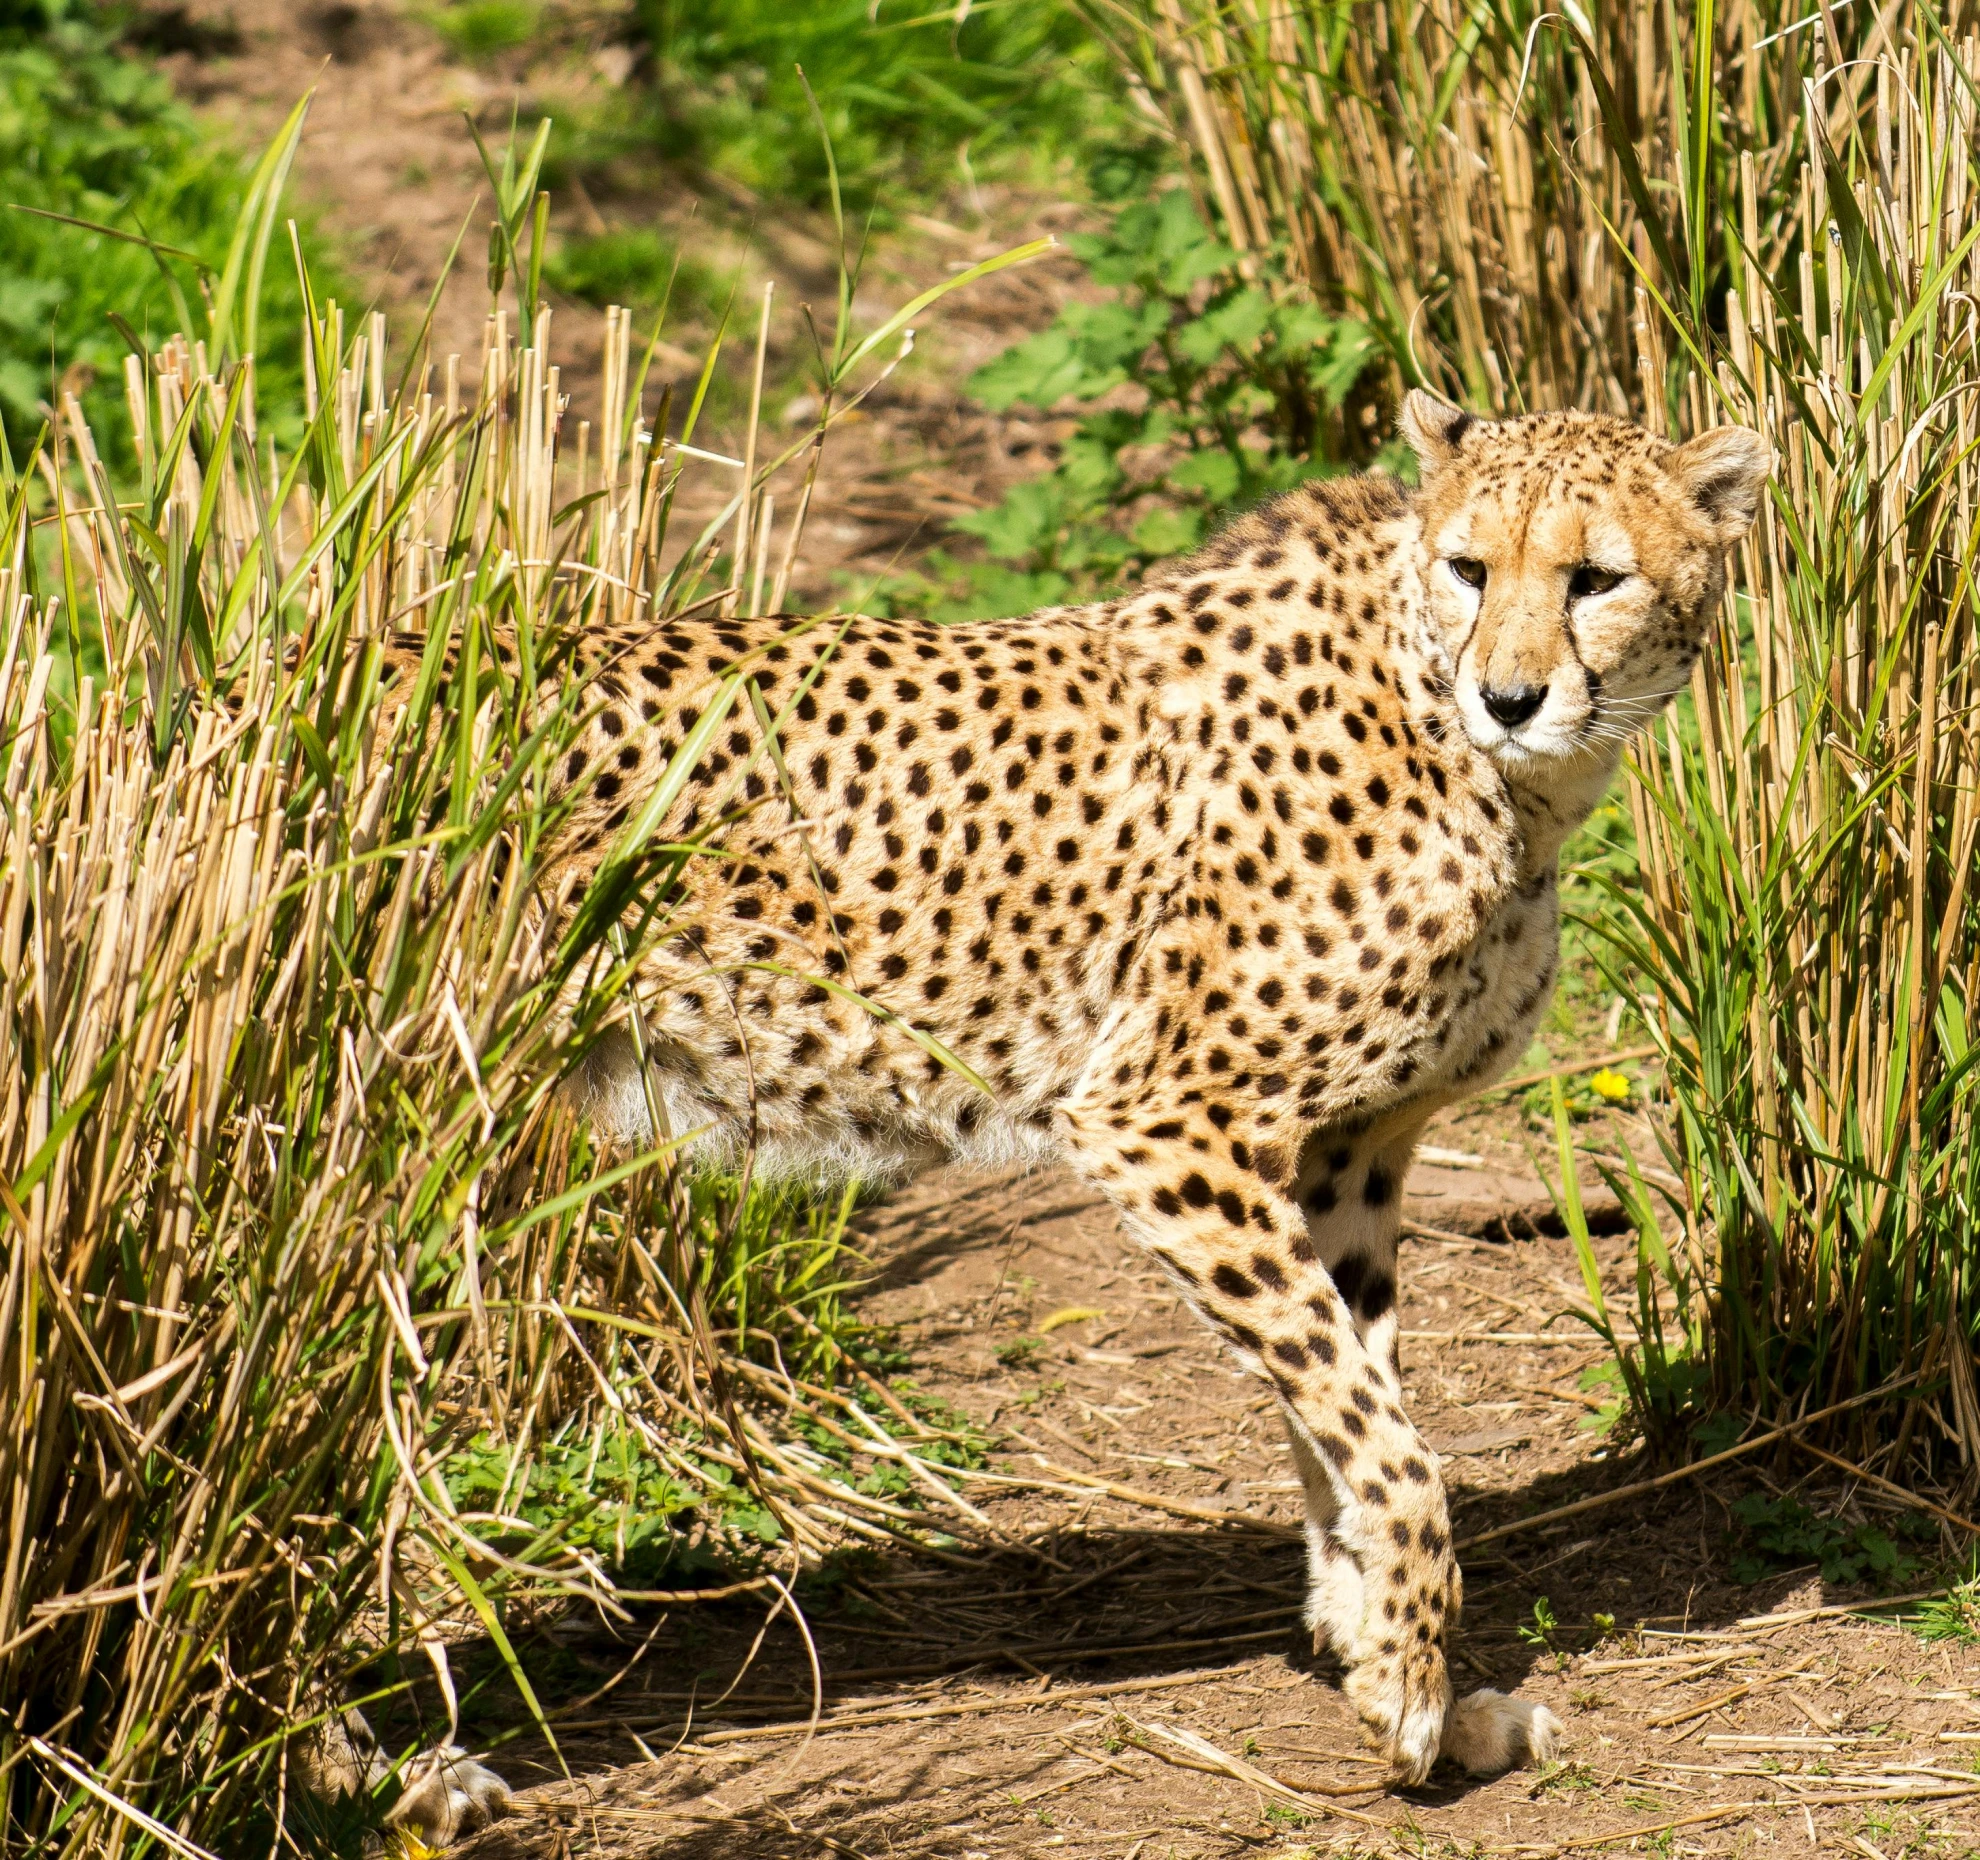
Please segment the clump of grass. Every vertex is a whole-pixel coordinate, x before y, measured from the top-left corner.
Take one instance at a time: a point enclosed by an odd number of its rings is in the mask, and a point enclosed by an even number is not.
[[[1899,10],[1893,48],[1832,74],[1837,48],[1814,36],[1811,82],[1840,106],[1810,121],[1807,165],[1790,209],[1769,217],[1750,161],[1720,196],[1699,195],[1740,262],[1722,298],[1694,294],[1683,274],[1664,277],[1664,332],[1646,325],[1648,362],[1669,342],[1674,399],[1697,424],[1715,407],[1767,433],[1781,458],[1773,504],[1742,552],[1742,581],[1692,688],[1696,742],[1671,727],[1638,758],[1637,826],[1648,882],[1636,896],[1641,956],[1662,990],[1683,1184],[1683,1299],[1699,1300],[1717,1397],[1784,1419],[1801,1403],[1892,1387],[1891,1405],[1851,1425],[1860,1450],[1916,1473],[1980,1458],[1972,1343],[1980,1312],[1970,1209],[1980,1174],[1971,1024],[1980,977],[1980,920],[1969,887],[1980,808],[1974,754],[1975,399],[1980,373],[1966,315],[1980,224],[1971,124],[1980,45],[1946,43],[1922,11]],[[1722,167],[1701,147],[1700,176]]]
[[[1967,1579],[1953,1584],[1945,1594],[1920,1603],[1915,1614],[1905,1617],[1905,1625],[1920,1638],[1929,1641],[1958,1641],[1969,1645],[1980,1641],[1980,1582],[1969,1575]]]
[[[0,898],[7,966],[0,1011],[17,1064],[0,1094],[0,1174],[11,1235],[0,1437],[13,1468],[10,1583],[0,1606],[10,1842],[62,1836],[74,1851],[122,1852],[152,1815],[221,1836],[268,1814],[283,1723],[307,1719],[345,1675],[369,1598],[391,1596],[419,1622],[490,1594],[460,1559],[482,1551],[429,1469],[464,1393],[517,1429],[569,1402],[573,1356],[550,1315],[591,1221],[533,1222],[501,1202],[526,1146],[578,1186],[596,1163],[546,1095],[618,990],[594,979],[596,937],[545,946],[525,900],[559,830],[540,759],[573,731],[578,704],[526,719],[518,689],[491,676],[379,741],[378,656],[363,645],[412,599],[442,640],[490,618],[502,549],[542,556],[544,461],[493,429],[545,386],[535,353],[491,352],[485,403],[384,394],[380,327],[343,342],[332,314],[309,332],[325,393],[292,459],[259,445],[251,374],[214,329],[197,350],[177,341],[127,372],[142,471],[134,499],[119,500],[78,403],[66,402],[55,508],[63,580],[46,592],[34,580],[28,477],[7,471],[0,710],[10,748]],[[568,571],[511,597],[544,646],[571,617]],[[57,697],[69,607],[87,601],[103,664]],[[554,1542],[531,1561],[544,1580],[584,1579]],[[512,1405],[501,1385],[516,1346],[539,1360]],[[493,510],[488,465],[507,467],[515,514]],[[483,524],[496,559],[465,547]]]
[[[1980,1297],[1971,1213],[1980,1189],[1974,1094],[1980,917],[1970,881],[1980,824],[1975,750],[1976,352],[1970,322],[1980,202],[1971,120],[1980,60],[1969,16],[1906,3],[1870,19],[1747,0],[1699,11],[1416,8],[1153,1],[1092,12],[1194,153],[1194,185],[1233,247],[1292,264],[1322,307],[1354,312],[1383,340],[1396,386],[1423,380],[1483,411],[1567,405],[1629,413],[1666,433],[1737,419],[1770,437],[1781,468],[1689,697],[1638,747],[1630,805],[1641,879],[1610,869],[1609,931],[1637,984],[1655,988],[1671,1103],[1668,1171],[1615,1171],[1640,1233],[1637,1336],[1620,1356],[1638,1411],[1672,1437],[1710,1406],[1780,1420],[1862,1396],[1828,1431],[1882,1477],[1980,1483],[1980,1392],[1972,1367]]]
[[[588,631],[676,614],[708,600],[754,609],[788,571],[809,502],[808,481],[777,528],[773,474],[814,461],[826,425],[925,300],[861,339],[843,319],[827,358],[821,431],[750,468],[647,421],[628,317],[608,314],[602,419],[569,432],[539,284],[548,226],[537,182],[546,135],[492,163],[496,301],[475,363],[389,354],[382,317],[350,323],[298,273],[305,389],[286,445],[252,352],[294,120],[269,152],[198,331],[126,357],[130,476],[73,392],[42,450],[0,453],[0,1047],[0,1225],[0,1450],[8,1548],[0,1572],[0,1851],[112,1856],[150,1847],[269,1852],[296,1782],[293,1742],[381,1652],[481,1634],[532,1705],[525,1662],[503,1626],[509,1597],[572,1594],[623,1612],[627,1580],[690,1584],[715,1560],[768,1593],[851,1536],[920,1542],[936,1505],[953,1531],[978,1517],[922,1458],[952,1458],[959,1430],[876,1380],[844,1312],[846,1210],[689,1182],[671,1148],[604,1157],[555,1091],[625,1008],[634,942],[685,931],[674,883],[724,829],[657,846],[634,825],[582,886],[562,877],[567,811],[549,776],[591,706],[576,666]],[[677,491],[690,468],[728,473],[731,495],[706,527],[672,536]],[[835,1425],[852,1443],[838,1462],[807,1447],[796,1421]],[[911,1495],[862,1492],[858,1462],[903,1468]],[[388,687],[383,649],[395,636],[413,654]],[[310,1816],[290,1817],[287,1839],[330,1839]],[[740,670],[710,705],[747,700]]]
[[[546,263],[545,278],[554,288],[599,307],[621,305],[648,312],[668,305],[676,320],[719,307],[725,295],[708,266],[685,254],[673,242],[649,227],[612,230],[563,242]]]
[[[451,4],[433,7],[426,16],[449,46],[465,58],[485,60],[526,47],[536,39],[543,25],[543,8],[533,0],[452,0]]]

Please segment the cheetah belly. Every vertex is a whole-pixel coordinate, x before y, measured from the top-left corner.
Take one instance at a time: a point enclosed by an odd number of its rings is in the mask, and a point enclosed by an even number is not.
[[[606,1140],[624,1150],[652,1146],[660,1129],[685,1141],[692,1159],[719,1167],[734,1167],[748,1152],[754,1176],[766,1180],[798,1180],[821,1185],[844,1182],[899,1183],[943,1163],[977,1169],[1007,1169],[1062,1160],[1062,1145],[1048,1117],[990,1104],[971,1088],[904,1093],[895,1079],[883,1085],[866,1084],[857,1071],[842,1073],[828,1102],[796,1107],[761,1096],[763,1084],[661,1035],[649,1033],[639,1042],[626,1030],[614,1030],[595,1045],[570,1088],[574,1105]]]

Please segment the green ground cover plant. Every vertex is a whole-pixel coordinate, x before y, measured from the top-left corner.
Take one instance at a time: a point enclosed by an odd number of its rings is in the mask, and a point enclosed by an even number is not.
[[[974,373],[969,392],[992,411],[1080,409],[1053,468],[1014,487],[997,505],[956,520],[951,529],[981,545],[974,557],[941,551],[882,590],[881,600],[947,621],[1016,614],[1044,605],[1103,597],[1133,583],[1148,566],[1187,553],[1232,513],[1368,452],[1369,426],[1350,411],[1375,353],[1374,336],[1357,318],[1326,315],[1275,266],[1248,265],[1206,225],[1192,193],[1179,186],[1115,205],[1105,230],[1066,239],[1105,298],[1070,302],[1048,328],[1022,341]],[[1157,176],[1144,165],[1125,169],[1114,184],[1145,195]]]
[[[1784,1570],[1814,1566],[1826,1583],[1852,1585],[1868,1581],[1888,1590],[1910,1585],[1920,1574],[1920,1550],[1938,1536],[1934,1523],[1919,1512],[1900,1513],[1884,1527],[1822,1514],[1791,1497],[1755,1491],[1732,1501],[1731,1511],[1735,1529],[1731,1570],[1736,1581],[1752,1585]]]
[[[117,319],[153,347],[186,324],[204,275],[220,271],[254,165],[200,126],[148,58],[131,50],[122,34],[135,17],[66,0],[0,0],[0,173],[7,177],[0,215],[0,423],[14,448],[25,448],[63,392],[76,393],[121,467],[122,361],[129,348]],[[257,356],[271,417],[300,402],[300,298],[287,256],[264,280],[268,338]],[[305,245],[326,289],[336,289],[319,243],[305,230]],[[71,223],[79,219],[111,229],[107,234]]]

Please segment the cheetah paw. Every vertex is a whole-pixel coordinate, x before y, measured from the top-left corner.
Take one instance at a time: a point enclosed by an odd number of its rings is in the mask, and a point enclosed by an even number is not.
[[[1526,1763],[1546,1763],[1557,1755],[1562,1735],[1561,1723],[1548,1708],[1484,1687],[1454,1703],[1443,1726],[1441,1754],[1475,1775],[1493,1775]]]
[[[1399,1787],[1416,1787],[1427,1779],[1445,1741],[1447,1711],[1441,1702],[1417,1705],[1405,1712],[1386,1752],[1391,1766],[1391,1780]]]
[[[514,1803],[505,1781],[455,1744],[423,1752],[407,1769],[400,1798],[385,1818],[388,1826],[414,1834],[426,1847],[443,1848],[462,1836],[481,1830],[510,1811]]]
[[[1387,1759],[1390,1783],[1406,1789],[1425,1782],[1443,1747],[1452,1691],[1440,1665],[1432,1671],[1393,1671],[1380,1661],[1353,1668],[1344,1687],[1370,1742]]]

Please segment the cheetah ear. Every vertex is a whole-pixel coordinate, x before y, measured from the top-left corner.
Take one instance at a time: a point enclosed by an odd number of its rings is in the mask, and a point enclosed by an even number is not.
[[[1452,461],[1466,432],[1479,423],[1473,415],[1421,389],[1411,389],[1404,398],[1399,424],[1400,430],[1416,456],[1422,476],[1428,478]]]
[[[1728,546],[1744,538],[1757,516],[1760,493],[1774,466],[1773,450],[1759,434],[1743,428],[1722,425],[1676,448],[1670,466],[1687,496],[1712,525],[1721,543]]]

